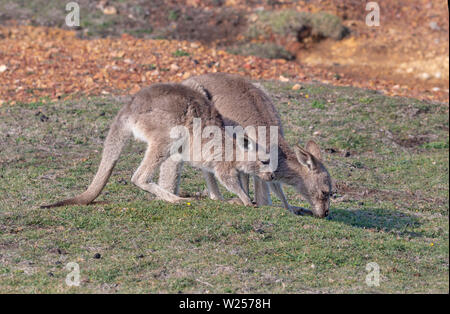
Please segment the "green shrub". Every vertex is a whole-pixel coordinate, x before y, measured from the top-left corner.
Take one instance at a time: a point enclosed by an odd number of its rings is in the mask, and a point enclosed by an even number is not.
[[[339,17],[329,13],[323,12],[314,13],[293,11],[287,10],[273,12],[269,11],[263,11],[258,14],[258,19],[248,27],[246,34],[247,38],[255,38],[264,37],[267,33],[267,29],[272,32],[281,36],[291,36],[296,37],[298,31],[305,27],[311,28],[311,34],[316,37],[331,38],[336,40],[340,40],[348,34],[348,30],[342,23]]]
[[[331,38],[336,40],[340,40],[348,34],[348,29],[342,25],[340,18],[332,14],[324,12],[320,12],[318,13],[310,15],[310,21],[313,32],[313,34],[326,38]]]

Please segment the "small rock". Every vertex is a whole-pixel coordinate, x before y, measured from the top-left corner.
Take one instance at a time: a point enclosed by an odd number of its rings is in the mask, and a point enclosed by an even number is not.
[[[317,136],[321,135],[321,132],[320,131],[316,131],[312,134],[315,136]]]
[[[126,180],[122,178],[117,181],[119,184],[126,185],[128,184]]]
[[[433,87],[432,90],[434,92],[439,92],[440,90],[440,88],[438,87]]]
[[[63,249],[57,248],[53,248],[49,250],[50,253],[61,254],[67,254],[67,252]]]
[[[261,228],[256,228],[254,231],[260,234],[262,234],[266,232]]]
[[[256,14],[251,14],[248,19],[249,19],[249,21],[253,23],[254,21],[255,23],[258,19],[258,15]]]
[[[97,3],[96,8],[103,10],[103,9],[107,4],[108,1],[106,0],[100,0],[98,4]]]
[[[117,14],[117,9],[115,7],[111,6],[108,6],[103,9],[103,13],[106,15],[113,15]]]
[[[298,90],[302,88],[303,87],[299,84],[295,84],[292,88],[292,90]]]
[[[86,85],[90,86],[90,85],[94,84],[94,80],[90,77],[87,77],[85,80]]]
[[[180,69],[180,67],[176,64],[171,64],[170,67],[171,70],[176,71]]]
[[[429,27],[433,30],[438,31],[436,30],[440,30],[440,28],[438,24],[436,24],[438,23],[433,21],[429,23]]]
[[[289,80],[289,79],[281,75],[280,74],[279,80],[282,82],[288,82]]]
[[[130,94],[134,94],[140,91],[141,87],[137,84],[135,84],[130,91]]]
[[[4,65],[0,65],[0,73],[2,73],[6,71],[7,69],[6,65],[2,64]]]
[[[42,114],[40,117],[40,121],[43,122],[45,122],[49,120],[49,119],[46,115]]]

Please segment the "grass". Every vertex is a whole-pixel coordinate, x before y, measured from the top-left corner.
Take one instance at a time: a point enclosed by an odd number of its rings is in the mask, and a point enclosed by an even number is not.
[[[189,53],[181,49],[177,49],[176,51],[171,54],[175,57],[180,57],[189,56]]]
[[[179,19],[180,13],[176,10],[170,10],[168,15],[168,19],[172,21],[175,21]]]
[[[332,200],[330,219],[294,216],[279,207],[250,208],[202,199],[187,204],[173,205],[160,201],[131,185],[130,178],[143,155],[144,147],[138,143],[129,143],[97,204],[42,210],[37,206],[81,192],[89,183],[98,165],[101,147],[109,125],[120,104],[108,97],[91,97],[53,103],[43,102],[0,107],[0,293],[87,292],[256,293],[260,292],[291,293],[320,292],[375,293],[448,293],[448,172],[448,104],[430,103],[408,98],[388,97],[366,90],[317,84],[302,84],[304,89],[293,91],[291,84],[263,82],[277,106],[284,124],[287,140],[293,144],[314,137],[324,149],[325,160],[338,189],[337,199]],[[182,195],[192,195],[205,189],[205,184],[197,170],[187,167],[182,177]],[[381,280],[379,288],[366,286],[366,264],[376,262],[380,267]],[[81,286],[67,287],[65,280],[70,271],[65,268],[68,262],[77,262],[80,268]],[[286,191],[292,204],[308,206],[288,187]],[[224,190],[226,198],[233,196]]]
[[[72,28],[66,25],[65,19],[69,11],[66,11],[66,2],[55,0],[37,0],[33,1],[19,0],[0,0],[0,12],[8,12],[7,18],[27,21],[33,25],[39,25],[79,30],[84,30],[78,34],[83,37],[98,37],[117,36],[126,33],[139,37],[154,37],[154,30],[147,19],[148,15],[145,8],[135,1],[129,6],[122,0],[112,0],[108,1],[108,5],[112,5],[118,10],[118,14],[107,15],[103,14],[102,10],[97,7],[97,3],[87,0],[77,0],[80,10],[80,26]],[[121,10],[128,10],[128,14],[121,14]]]

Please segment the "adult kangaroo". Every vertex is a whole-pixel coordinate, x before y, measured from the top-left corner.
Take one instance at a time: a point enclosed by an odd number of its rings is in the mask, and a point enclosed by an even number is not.
[[[257,205],[271,205],[269,186],[282,202],[284,207],[296,214],[305,213],[305,209],[290,207],[280,184],[286,184],[294,187],[296,191],[310,203],[314,215],[318,217],[326,217],[329,213],[331,190],[331,178],[322,161],[322,157],[319,146],[313,141],[309,141],[305,148],[296,145],[292,149],[284,138],[283,129],[279,115],[269,96],[260,88],[243,77],[222,73],[212,73],[189,78],[181,83],[203,93],[207,97],[211,99],[211,103],[221,115],[225,125],[239,125],[243,127],[252,126],[256,127],[261,126],[278,126],[278,167],[274,170],[274,182],[264,182],[255,176],[255,193]],[[169,170],[178,167],[171,160],[160,165],[165,175],[160,181],[162,185],[172,189],[176,186],[177,178],[174,171]],[[204,172],[205,178],[211,199],[222,199],[215,178],[208,173]],[[239,177],[244,190],[248,193],[248,175],[244,174]],[[251,134],[247,134],[251,139],[262,147],[269,141],[258,143],[258,137],[251,138]]]

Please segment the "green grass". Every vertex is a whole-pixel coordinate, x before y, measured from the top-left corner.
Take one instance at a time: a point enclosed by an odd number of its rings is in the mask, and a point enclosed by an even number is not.
[[[168,14],[168,18],[170,21],[174,21],[178,20],[180,15],[179,11],[175,10],[170,10]]]
[[[177,50],[171,54],[175,57],[180,57],[189,56],[189,53],[181,49],[179,49]]]
[[[337,198],[332,200],[330,219],[295,216],[279,207],[248,208],[203,198],[188,204],[173,205],[157,200],[130,184],[130,178],[143,156],[144,145],[134,142],[127,146],[107,186],[96,204],[42,210],[39,206],[80,192],[88,185],[99,163],[99,155],[109,124],[120,105],[111,98],[94,97],[54,103],[44,102],[0,107],[0,293],[48,292],[79,293],[93,292],[250,293],[266,292],[283,293],[323,292],[368,293],[374,292],[397,293],[429,292],[448,293],[448,104],[429,103],[407,98],[389,97],[367,90],[316,84],[302,84],[304,89],[293,91],[290,84],[263,82],[277,106],[284,125],[287,140],[293,144],[314,137],[324,151],[324,158],[338,189]],[[206,189],[199,172],[187,166],[182,177],[182,194],[191,196]],[[376,262],[380,267],[381,281],[379,287],[368,287],[365,282],[366,264]],[[70,271],[64,268],[71,261],[80,266],[81,286],[67,287],[65,280]],[[296,205],[308,206],[291,188],[286,188],[290,202]],[[233,196],[224,190],[225,197]],[[42,121],[42,113],[49,118]]]

